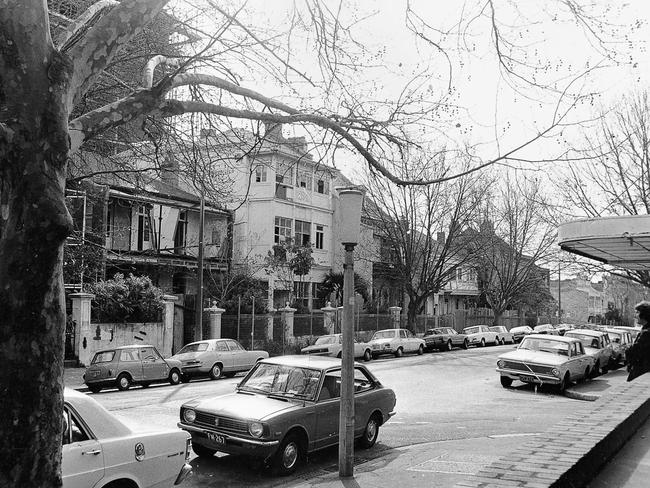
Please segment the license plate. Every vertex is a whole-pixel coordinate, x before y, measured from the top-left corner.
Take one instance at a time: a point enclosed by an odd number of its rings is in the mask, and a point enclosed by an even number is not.
[[[538,382],[537,378],[527,375],[520,375],[520,380],[523,382],[529,382],[531,383]]]
[[[222,445],[226,443],[226,439],[225,436],[220,435],[209,432],[205,432],[209,440],[217,444],[222,444]]]

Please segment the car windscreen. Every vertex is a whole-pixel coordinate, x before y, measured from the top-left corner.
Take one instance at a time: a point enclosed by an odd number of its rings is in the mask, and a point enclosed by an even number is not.
[[[317,391],[321,376],[321,371],[302,367],[283,365],[262,363],[258,363],[257,365],[247,378],[239,385],[239,389],[245,391],[250,391],[268,394],[302,398],[307,399],[314,399]]]
[[[96,364],[106,362],[111,362],[115,356],[115,352],[116,351],[112,350],[110,351],[104,351],[96,353],[91,362],[91,364]]]
[[[334,344],[338,342],[336,336],[321,336],[316,340],[315,345],[317,345]]]
[[[189,344],[182,348],[177,354],[189,353],[194,352],[199,352],[206,351],[208,348],[209,344],[207,343],[197,343],[195,344]]]
[[[571,337],[579,339],[585,348],[586,347],[599,348],[600,346],[598,338],[590,335],[571,332],[572,333],[566,333],[564,337]]]
[[[388,338],[392,338],[395,336],[394,331],[390,331],[386,330],[384,331],[378,331],[373,334],[372,339],[372,340],[379,339]]]
[[[524,338],[518,349],[521,350],[528,350],[546,352],[561,355],[568,356],[569,344],[565,342],[545,339],[526,337],[528,338]]]

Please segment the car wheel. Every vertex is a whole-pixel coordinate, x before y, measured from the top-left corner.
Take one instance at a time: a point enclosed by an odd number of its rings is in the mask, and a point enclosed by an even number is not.
[[[606,374],[609,370],[609,366],[610,365],[606,364],[602,366],[601,370],[601,374]]]
[[[227,372],[222,374],[224,375],[223,376],[227,378],[233,378],[236,374],[236,372]]]
[[[559,393],[564,393],[566,389],[570,384],[570,374],[567,372],[562,379],[558,386]]]
[[[482,338],[480,343],[480,347],[484,347],[486,346],[486,342],[484,338]]]
[[[222,369],[220,364],[215,364],[211,369],[209,374],[210,378],[214,380],[219,379],[222,375]]]
[[[595,377],[597,377],[600,373],[600,366],[599,362],[596,362],[592,371],[592,378]]]
[[[468,349],[469,345],[468,341],[466,340],[468,339],[465,339],[462,346],[463,349]]]
[[[372,359],[372,355],[370,350],[366,349],[363,356],[364,361],[369,361]]]
[[[453,349],[453,345],[451,340],[449,339],[447,342],[447,350],[450,351]]]
[[[217,451],[215,450],[196,443],[192,443],[192,448],[196,455],[202,458],[211,458],[215,455]]]
[[[419,355],[422,355],[424,352],[424,346],[422,345],[420,345],[417,351],[418,356]]]
[[[395,357],[399,358],[402,357],[403,353],[403,350],[400,346],[395,353]]]
[[[493,344],[497,345],[500,345],[501,343],[500,339],[497,337],[495,339],[495,343]]]
[[[120,391],[125,391],[129,389],[131,385],[131,380],[128,374],[123,373],[118,376],[118,377],[116,381],[117,387]]]
[[[337,355],[336,357],[340,359],[342,358],[342,351],[340,351]]]
[[[293,434],[288,434],[282,442],[275,455],[274,463],[274,468],[277,473],[283,476],[289,475],[293,473],[299,464],[304,455],[302,446],[297,435]]]
[[[507,388],[511,386],[513,381],[512,378],[505,376],[501,375],[503,376],[500,376],[500,381],[501,385],[505,388]]]
[[[88,386],[89,390],[93,393],[99,393],[102,389],[102,387],[101,386],[91,385],[93,386]]]
[[[181,380],[181,376],[178,370],[174,369],[170,372],[168,380],[171,385],[175,385],[179,384]]]
[[[583,381],[589,378],[591,373],[589,366],[587,366],[585,370],[584,377],[583,376]]]
[[[359,441],[359,446],[364,449],[367,449],[371,447],[375,444],[378,437],[380,422],[378,416],[374,413],[370,418],[367,423],[364,431]]]

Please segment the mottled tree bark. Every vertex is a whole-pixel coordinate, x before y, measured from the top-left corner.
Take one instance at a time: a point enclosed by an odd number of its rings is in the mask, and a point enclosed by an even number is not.
[[[64,186],[68,149],[66,91],[71,73],[71,63],[53,49],[48,33],[47,18],[39,2],[28,2],[20,7],[2,6],[0,44],[1,97],[2,103],[0,146],[1,201],[0,210],[0,396],[1,402],[0,433],[0,487],[32,486],[60,486],[62,407],[63,339],[65,319],[62,276],[62,245],[72,225],[65,205]],[[36,29],[26,36],[28,25]]]

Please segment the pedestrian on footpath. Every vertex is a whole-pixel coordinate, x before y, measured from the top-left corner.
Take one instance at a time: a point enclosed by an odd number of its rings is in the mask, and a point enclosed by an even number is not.
[[[650,301],[642,301],[635,306],[635,310],[636,322],[642,329],[626,353],[628,376],[627,380],[628,382],[645,373],[650,371]]]

